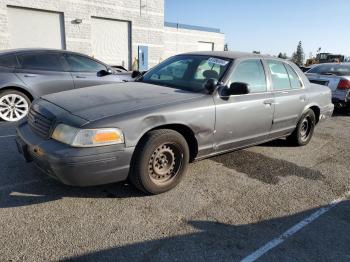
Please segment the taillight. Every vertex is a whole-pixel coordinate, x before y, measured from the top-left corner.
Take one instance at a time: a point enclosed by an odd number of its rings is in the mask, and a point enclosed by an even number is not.
[[[348,80],[342,79],[344,80],[340,80],[340,81],[337,88],[343,90],[350,89],[350,80]]]

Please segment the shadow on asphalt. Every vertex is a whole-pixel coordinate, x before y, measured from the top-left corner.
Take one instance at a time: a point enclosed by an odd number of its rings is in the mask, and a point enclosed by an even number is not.
[[[210,159],[214,161],[222,164],[226,167],[234,170],[238,172],[244,173],[251,178],[259,180],[265,183],[272,184],[277,184],[281,177],[294,176],[305,178],[305,179],[318,180],[322,179],[324,177],[322,173],[318,171],[308,168],[299,166],[293,163],[284,160],[273,158],[268,157],[262,154],[257,153],[244,150],[236,151],[232,153],[223,155],[216,157]]]
[[[239,261],[304,219],[320,208],[315,208],[291,215],[244,225],[233,225],[225,224],[214,221],[199,221],[193,220],[184,222],[184,226],[190,226],[195,229],[194,233],[169,237],[101,250],[61,260],[65,262],[76,261],[198,261]],[[350,201],[344,201],[302,229],[284,243],[269,252],[258,261],[348,261],[350,254],[350,238],[349,234],[350,230]],[[118,238],[118,234],[112,237]]]
[[[93,198],[120,199],[134,197],[144,197],[146,194],[138,190],[128,183],[124,182],[99,186],[82,188],[80,187],[75,187],[64,185],[57,181],[48,177],[43,174],[43,179],[31,185],[25,186],[19,186],[13,189],[0,191],[0,208],[8,208],[32,205],[54,201],[67,197],[78,198]]]
[[[126,182],[94,187],[87,187],[83,188],[67,186],[55,180],[50,178],[35,168],[32,164],[28,165],[16,155],[8,159],[15,165],[18,171],[11,174],[11,181],[20,181],[26,170],[30,171],[28,179],[40,180],[32,185],[24,186],[18,186],[12,190],[12,189],[0,191],[0,208],[7,208],[31,205],[53,201],[61,199],[65,197],[88,198],[117,198],[140,197],[147,196]],[[278,184],[280,177],[295,176],[313,180],[318,180],[323,178],[322,173],[318,171],[304,167],[299,166],[293,163],[283,160],[268,157],[262,154],[257,153],[244,150],[242,150],[210,158],[210,159],[240,173],[244,173],[249,177],[268,184]],[[0,184],[4,184],[9,179],[0,175]],[[8,170],[15,170],[14,167]]]

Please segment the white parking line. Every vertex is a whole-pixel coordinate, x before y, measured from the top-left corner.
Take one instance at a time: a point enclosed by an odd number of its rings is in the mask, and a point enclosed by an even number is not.
[[[243,259],[242,258],[241,262],[252,262],[256,260],[265,254],[269,251],[282,243],[287,239],[315,220],[322,215],[327,212],[341,202],[347,199],[350,195],[350,191],[347,191],[342,197],[335,200],[334,200],[326,206],[319,209],[309,216],[295,225],[290,228],[278,237],[269,242],[254,252]]]
[[[0,136],[0,138],[6,138],[11,137],[15,137],[17,135],[3,135],[5,136]]]

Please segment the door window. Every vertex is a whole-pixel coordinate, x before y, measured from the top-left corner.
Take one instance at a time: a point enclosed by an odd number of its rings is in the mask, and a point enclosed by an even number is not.
[[[0,66],[8,67],[10,68],[14,68],[18,66],[17,61],[15,55],[2,55],[4,56],[0,56]]]
[[[267,62],[271,73],[274,90],[287,90],[291,88],[290,85],[289,77],[287,71],[282,62],[276,61],[270,61],[272,60],[268,61]]]
[[[266,92],[267,90],[266,76],[264,70],[263,66],[260,60],[256,59],[250,59],[252,60],[247,60],[242,62],[238,65],[230,78],[229,82],[229,86],[231,83],[238,82],[242,82],[248,84],[249,89],[251,93]]]
[[[291,87],[294,89],[298,89],[302,88],[302,83],[297,74],[291,66],[287,64],[285,64],[286,69],[287,69],[290,81]]]
[[[82,56],[77,55],[67,54],[66,58],[72,72],[98,72],[102,70],[106,70],[106,66],[95,61],[95,60]]]
[[[19,62],[21,66],[22,69],[43,70],[48,71],[65,71],[64,66],[64,60],[61,54],[45,53],[34,54],[32,53],[28,54],[30,53],[26,54],[18,55]]]

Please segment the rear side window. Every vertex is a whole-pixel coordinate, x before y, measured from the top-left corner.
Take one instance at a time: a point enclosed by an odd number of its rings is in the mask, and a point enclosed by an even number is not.
[[[287,90],[291,88],[289,78],[289,76],[285,67],[282,62],[269,60],[267,62],[271,73],[274,90]]]
[[[2,55],[4,56],[0,56],[0,66],[12,68],[14,68],[18,66],[17,60],[15,56],[16,55]]]
[[[291,66],[287,64],[285,64],[286,69],[287,69],[290,81],[291,87],[294,89],[298,89],[302,88],[302,83],[297,74]]]
[[[95,60],[87,58],[87,57],[76,55],[67,54],[66,57],[68,63],[71,69],[71,71],[76,72],[98,72],[102,70],[106,70],[106,66],[95,61]]]
[[[237,65],[237,66],[230,79],[229,84],[236,82],[242,82],[248,84],[249,89],[251,93],[266,92],[267,90],[266,78],[263,66],[260,60],[254,59],[250,60],[244,61]]]
[[[63,61],[63,57],[59,54],[50,54],[44,53],[42,54],[23,54],[18,56],[19,61],[22,69],[40,70],[49,71],[66,71],[64,70]]]

